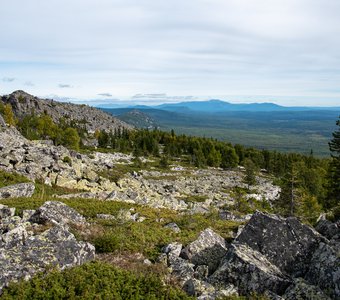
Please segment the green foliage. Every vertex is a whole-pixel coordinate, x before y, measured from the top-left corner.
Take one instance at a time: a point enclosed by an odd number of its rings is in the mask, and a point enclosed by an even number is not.
[[[248,188],[252,185],[256,184],[256,170],[257,172],[256,166],[251,159],[247,158],[246,158],[243,163],[243,164],[245,168],[245,175],[244,181],[248,186]]]
[[[14,184],[21,183],[29,182],[29,180],[25,177],[21,175],[15,173],[11,173],[4,171],[0,169],[0,188],[6,186]]]
[[[70,157],[69,156],[65,156],[62,161],[65,163],[70,164],[68,165],[72,166],[72,161]]]
[[[327,190],[327,196],[323,205],[328,208],[334,207],[340,203],[340,116],[336,123],[338,129],[332,133],[333,137],[329,144],[329,148],[331,152],[331,156],[332,158],[329,166],[327,178],[328,179]]]
[[[12,107],[9,103],[4,105],[1,101],[0,103],[0,114],[2,114],[5,122],[10,126],[16,126],[17,122],[17,120],[14,115],[12,108]]]
[[[159,167],[163,169],[168,169],[169,167],[169,159],[167,155],[162,155],[162,156],[159,162]]]
[[[160,278],[153,274],[136,274],[130,271],[121,270],[108,264],[94,261],[81,266],[72,268],[61,272],[55,270],[46,275],[44,274],[38,274],[29,281],[21,281],[17,283],[12,283],[8,288],[4,289],[1,299],[41,300],[50,299],[113,299],[117,300],[130,299],[170,300],[191,299],[182,291],[170,286],[165,286]]]
[[[79,150],[79,148],[80,138],[76,129],[68,127],[65,130],[61,140],[62,145],[75,150]]]

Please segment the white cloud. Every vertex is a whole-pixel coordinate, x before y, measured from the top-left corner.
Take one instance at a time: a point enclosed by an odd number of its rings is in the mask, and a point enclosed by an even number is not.
[[[30,92],[41,95],[52,93],[81,98],[94,98],[104,90],[112,91],[116,97],[123,98],[137,94],[152,94],[163,91],[170,95],[194,95],[198,97],[207,97],[211,95],[239,95],[250,96],[273,95],[279,97],[303,96],[312,99],[329,99],[329,104],[334,104],[340,94],[337,88],[340,80],[340,39],[340,2],[336,0],[210,0],[162,1],[140,0],[73,0],[27,1],[11,0],[1,5],[0,34],[2,41],[0,48],[0,76],[18,78],[24,82],[33,81],[36,86],[30,86]],[[26,88],[16,80],[12,85],[4,88]],[[68,84],[59,82],[72,82],[72,86]]]

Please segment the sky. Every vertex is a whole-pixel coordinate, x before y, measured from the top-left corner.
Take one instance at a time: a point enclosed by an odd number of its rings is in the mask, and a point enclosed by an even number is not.
[[[36,96],[83,102],[98,102],[127,101],[148,104],[217,98],[232,102],[272,102],[284,105],[340,106],[340,0],[127,0],[0,0],[0,94],[8,94],[17,89],[22,89]]]

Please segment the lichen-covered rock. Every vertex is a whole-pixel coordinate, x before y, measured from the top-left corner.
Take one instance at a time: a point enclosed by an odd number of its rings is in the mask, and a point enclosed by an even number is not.
[[[0,204],[0,219],[8,217],[14,216],[15,212],[15,208],[11,208],[5,205]]]
[[[182,249],[182,244],[178,243],[179,242],[175,242],[167,245],[162,248],[162,252],[169,255],[169,254],[174,255],[178,257],[179,257]]]
[[[192,263],[196,265],[208,265],[210,273],[214,272],[217,268],[220,262],[220,261],[227,252],[226,244],[225,240],[211,229],[208,228],[202,231],[197,239],[188,245],[182,250],[181,257],[188,259]]]
[[[289,300],[303,299],[306,300],[329,300],[330,298],[328,297],[317,287],[309,284],[301,278],[299,278],[293,281],[295,282],[289,287],[288,288],[283,296],[284,299]]]
[[[337,222],[332,222],[323,217],[319,219],[315,227],[316,230],[321,234],[329,239],[333,239],[331,238],[340,233],[340,220]]]
[[[228,251],[227,255],[223,259],[219,267],[209,279],[210,282],[216,285],[228,284],[230,283],[236,286],[241,294],[248,295],[254,292],[261,294],[268,290],[280,295],[283,294],[286,289],[291,283],[290,278],[284,274],[274,265],[269,262],[263,254],[243,244],[232,244]]]
[[[170,269],[172,275],[176,278],[177,278],[179,282],[183,285],[186,281],[194,277],[194,265],[187,261],[177,256],[170,253],[167,257],[168,257],[168,266]]]
[[[57,201],[47,201],[40,207],[38,209],[35,214],[31,218],[33,222],[40,223],[52,223],[58,225],[64,225],[73,223],[76,224],[85,224],[85,218],[72,208],[61,202]]]
[[[3,287],[7,286],[12,281],[16,281],[20,279],[30,279],[35,273],[43,271],[48,267],[55,266],[62,269],[82,264],[87,261],[95,258],[95,248],[91,244],[79,241],[77,241],[73,234],[69,232],[67,227],[58,225],[53,227],[36,224],[26,217],[22,218],[10,214],[0,220],[0,264],[1,268],[0,277],[0,294]]]
[[[18,183],[20,184],[16,184],[0,188],[0,199],[12,198],[27,197],[31,197],[33,194],[35,189],[35,185],[32,183]]]
[[[319,247],[315,252],[310,262],[310,267],[305,277],[306,280],[312,284],[319,286],[324,292],[327,295],[334,299],[340,299],[340,235],[336,235],[329,243],[320,243]]]
[[[309,226],[301,224],[296,218],[282,218],[278,216],[260,212],[256,212],[235,240],[236,242],[244,244],[261,253],[272,263],[278,267],[283,271],[297,277],[304,275],[308,268],[310,260],[320,241],[323,240],[322,236]]]

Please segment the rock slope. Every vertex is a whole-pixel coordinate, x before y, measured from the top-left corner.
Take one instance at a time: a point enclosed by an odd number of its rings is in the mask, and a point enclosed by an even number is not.
[[[96,108],[85,105],[80,105],[62,102],[46,99],[40,99],[25,92],[19,90],[1,98],[2,102],[6,104],[9,103],[12,107],[14,113],[18,118],[33,113],[39,115],[45,113],[51,116],[54,122],[58,123],[60,118],[62,117],[77,121],[84,125],[89,132],[93,132],[98,129],[100,130],[113,131],[118,128],[123,128],[132,129],[132,126]]]

